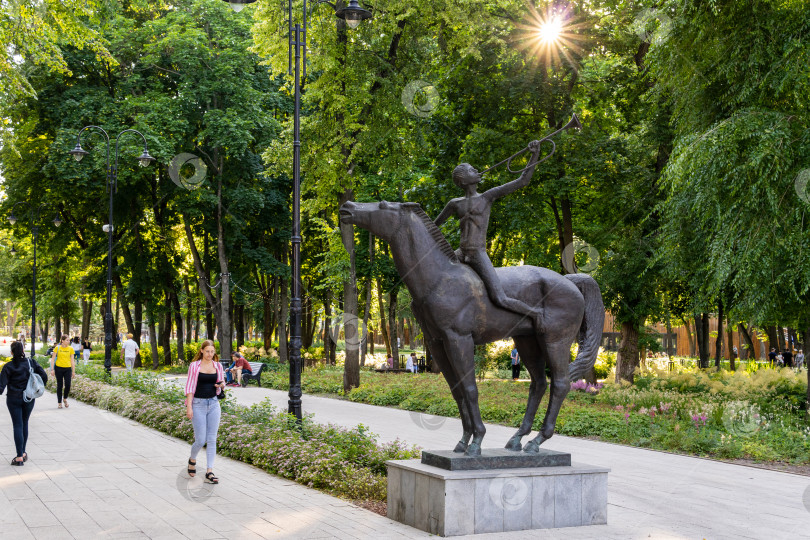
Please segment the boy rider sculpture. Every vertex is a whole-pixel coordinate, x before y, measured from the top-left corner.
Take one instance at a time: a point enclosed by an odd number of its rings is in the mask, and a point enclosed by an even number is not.
[[[540,150],[540,141],[532,141],[528,146],[532,154],[528,166],[519,178],[479,194],[476,187],[482,180],[477,170],[467,163],[462,163],[454,169],[452,177],[454,183],[465,191],[465,196],[451,200],[434,221],[438,227],[453,215],[459,218],[461,233],[460,247],[456,252],[460,261],[470,266],[481,278],[492,302],[499,307],[530,317],[537,332],[543,332],[543,309],[531,307],[521,301],[506,295],[494,268],[486,252],[486,236],[491,209],[493,201],[528,185],[533,174]]]

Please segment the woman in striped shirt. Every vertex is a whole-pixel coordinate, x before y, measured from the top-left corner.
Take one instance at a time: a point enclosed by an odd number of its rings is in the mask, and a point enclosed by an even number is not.
[[[218,359],[213,341],[205,340],[189,366],[187,382],[185,388],[187,417],[192,421],[195,438],[188,462],[188,474],[193,477],[196,473],[196,457],[203,446],[207,444],[206,451],[207,464],[206,481],[213,484],[218,484],[218,479],[212,472],[216,451],[216,442],[221,413],[218,397],[225,385],[223,368]]]

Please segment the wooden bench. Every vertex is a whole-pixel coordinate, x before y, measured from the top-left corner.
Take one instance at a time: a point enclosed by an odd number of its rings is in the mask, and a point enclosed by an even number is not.
[[[249,374],[242,372],[242,383],[241,385],[243,388],[247,386],[250,380],[255,380],[260,388],[261,386],[261,374],[264,370],[267,364],[256,362],[249,362],[251,369],[251,373]]]

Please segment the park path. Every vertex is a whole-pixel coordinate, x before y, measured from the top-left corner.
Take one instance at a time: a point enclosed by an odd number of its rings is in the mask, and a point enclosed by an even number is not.
[[[598,538],[633,539],[649,538],[790,540],[810,537],[810,477],[576,438],[556,435],[543,446],[553,450],[571,452],[573,461],[611,469],[608,487],[608,525],[581,529],[572,538]],[[452,449],[462,433],[459,420],[323,397],[303,395],[303,410],[320,422],[349,426],[363,424],[385,441],[400,439],[427,449]],[[247,388],[231,388],[238,402],[247,405],[267,399],[280,409],[287,410],[287,392],[251,386]],[[486,447],[501,447],[514,432],[514,428],[487,424]],[[568,537],[564,529],[557,529],[552,538]],[[515,533],[504,538],[525,538],[526,534]],[[185,377],[177,377],[176,382],[184,385]]]
[[[428,535],[337,499],[230,459],[218,457],[216,469],[222,483],[216,487],[203,485],[200,478],[190,483],[184,472],[188,444],[119,416],[76,401],[67,409],[57,410],[51,393],[38,400],[32,419],[29,446],[30,459],[23,468],[0,464],[0,540],[117,538],[190,539],[330,538],[345,539],[424,538]],[[726,539],[754,538],[771,540],[810,538],[810,516],[801,499],[810,481],[804,477],[558,436],[549,441],[549,448],[571,451],[575,461],[610,467],[608,525],[591,527],[475,536],[480,540],[501,539]],[[399,438],[424,447],[449,448],[461,431],[457,421],[332,399],[304,396],[304,409],[319,421],[351,426],[362,422],[386,440]],[[253,387],[232,389],[239,402],[247,404],[267,399],[286,408],[286,393]],[[0,412],[0,448],[9,462],[13,446],[9,416]],[[512,429],[490,425],[487,439],[494,445],[506,440]]]

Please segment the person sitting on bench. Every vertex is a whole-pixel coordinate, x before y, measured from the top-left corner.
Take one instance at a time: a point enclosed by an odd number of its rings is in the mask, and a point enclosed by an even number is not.
[[[228,382],[235,386],[241,386],[243,373],[251,374],[252,372],[249,362],[238,352],[233,352],[232,355],[233,364],[229,368],[225,370]],[[235,383],[234,380],[234,373],[235,375]]]

